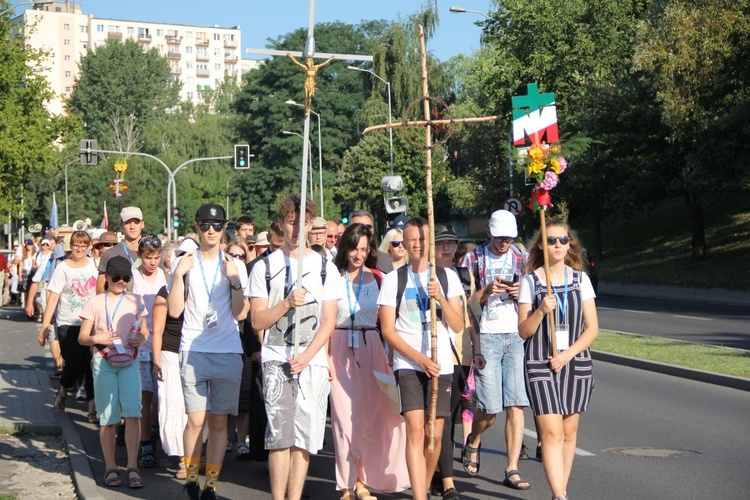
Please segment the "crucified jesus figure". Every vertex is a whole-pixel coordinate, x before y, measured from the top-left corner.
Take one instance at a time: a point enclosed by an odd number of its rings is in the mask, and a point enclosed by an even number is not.
[[[303,69],[306,75],[304,86],[305,96],[304,104],[305,108],[305,115],[308,116],[314,94],[316,89],[316,84],[315,82],[318,70],[331,62],[336,57],[332,56],[327,60],[317,65],[314,64],[314,60],[311,58],[306,58],[304,65],[296,59],[290,54],[287,54],[290,59],[297,65]]]

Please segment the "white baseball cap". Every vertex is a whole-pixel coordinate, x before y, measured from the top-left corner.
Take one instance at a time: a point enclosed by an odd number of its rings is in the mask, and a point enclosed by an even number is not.
[[[490,218],[489,227],[490,232],[493,237],[507,237],[516,238],[518,235],[517,223],[515,215],[506,210],[496,210]]]

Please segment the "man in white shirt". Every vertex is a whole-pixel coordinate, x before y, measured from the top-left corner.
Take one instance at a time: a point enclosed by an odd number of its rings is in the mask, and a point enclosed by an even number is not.
[[[313,203],[308,202],[304,215],[300,215],[300,197],[296,195],[283,200],[279,208],[284,235],[284,245],[252,268],[249,288],[252,327],[258,331],[265,330],[261,354],[263,366],[263,391],[268,421],[265,444],[269,454],[269,465],[272,499],[300,500],[305,482],[310,453],[315,454],[322,448],[329,390],[328,364],[325,346],[334,329],[337,311],[339,273],[333,264],[303,245],[303,274],[300,280],[298,273],[298,254],[300,241],[311,228],[316,209]],[[299,337],[299,354],[295,357],[293,350],[295,336]],[[295,314],[300,314],[300,331],[296,331]],[[300,224],[304,216],[304,226]]]
[[[444,421],[450,414],[450,406],[453,365],[448,328],[454,331],[462,331],[463,321],[460,297],[463,293],[459,278],[453,270],[441,268],[433,270],[429,264],[428,252],[430,237],[427,222],[421,218],[412,218],[404,225],[404,243],[409,256],[409,264],[385,276],[378,299],[383,337],[394,350],[393,368],[399,391],[401,411],[406,423],[407,437],[406,458],[413,498],[417,500],[425,499],[439,458]],[[433,453],[427,452],[427,429],[432,377],[438,377],[438,397],[435,430],[435,445]],[[443,317],[437,322],[437,340],[438,362],[432,362],[429,297],[437,301]]]
[[[184,434],[184,448],[187,479],[184,489],[188,498],[206,500],[216,498],[216,485],[225,454],[227,439],[227,416],[238,414],[239,392],[243,364],[242,355],[243,351],[238,325],[247,315],[248,307],[244,292],[247,286],[247,277],[245,265],[221,251],[220,246],[227,222],[223,207],[216,204],[205,204],[200,206],[196,214],[196,228],[200,235],[200,245],[198,251],[184,254],[176,264],[168,300],[169,316],[176,317],[185,312],[179,353],[180,369],[188,421]],[[202,496],[198,482],[198,476],[204,423],[208,429],[206,480]]]

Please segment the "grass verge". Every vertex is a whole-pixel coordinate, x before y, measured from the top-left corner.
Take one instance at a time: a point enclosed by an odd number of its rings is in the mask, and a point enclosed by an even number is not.
[[[605,331],[601,331],[591,349],[604,352],[710,372],[739,377],[750,378],[750,352],[733,348],[709,346],[676,341],[663,338]]]

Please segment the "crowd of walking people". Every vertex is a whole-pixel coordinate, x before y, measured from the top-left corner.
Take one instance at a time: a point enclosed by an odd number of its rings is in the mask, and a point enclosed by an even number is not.
[[[455,428],[460,423],[461,462],[467,475],[480,475],[482,436],[504,412],[507,465],[502,476],[505,487],[522,491],[530,488],[518,465],[530,453],[523,444],[524,408],[531,407],[537,432],[536,456],[541,459],[553,500],[566,499],[580,417],[588,406],[594,384],[590,347],[598,332],[594,290],[583,268],[581,244],[565,221],[548,221],[546,233],[529,239],[528,250],[520,243],[515,215],[501,209],[491,215],[484,244],[463,243],[449,225],[434,225],[435,267],[429,260],[430,226],[420,217],[396,221],[379,242],[373,215],[365,210],[353,212],[349,226],[317,216],[316,205],[291,195],[279,204],[279,219],[257,235],[253,217],[239,217],[230,238],[224,207],[211,203],[200,206],[195,215],[195,231],[175,241],[143,232],[146,225],[139,207],[124,207],[120,214],[121,237],[110,231],[75,231],[60,246],[52,233],[26,244],[2,269],[12,294],[30,293],[23,299],[27,314],[40,317],[39,344],[55,343],[61,385],[52,409],[61,415],[72,392],[88,402],[88,422],[98,424],[106,471],[102,481],[106,487],[144,488],[140,469],[157,467],[157,444],[173,461],[175,477],[184,481],[183,494],[190,499],[218,499],[219,477],[226,453],[235,449],[237,459],[268,460],[272,499],[302,499],[310,458],[323,448],[328,414],[334,443],[336,488],[344,499],[375,500],[375,494],[410,490],[413,499],[459,499],[453,471]],[[118,440],[127,447],[125,472],[115,461]],[[437,390],[434,427],[429,424],[434,386]],[[551,349],[550,335],[556,339],[557,353]],[[437,360],[432,357],[432,342],[437,344]]]

